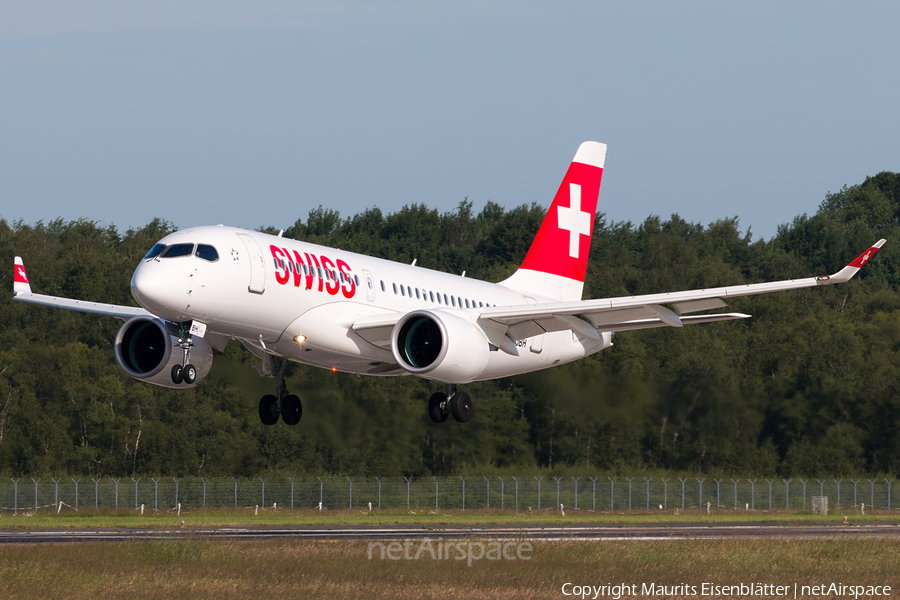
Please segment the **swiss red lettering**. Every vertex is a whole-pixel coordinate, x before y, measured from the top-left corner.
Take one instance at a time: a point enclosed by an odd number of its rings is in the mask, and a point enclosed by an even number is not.
[[[354,296],[356,289],[356,285],[351,273],[351,270],[349,266],[345,261],[338,259],[336,263],[340,273],[344,275],[344,282],[342,286],[342,293],[345,298],[351,298]]]
[[[305,253],[307,259],[307,263],[311,271],[315,263],[316,273],[319,274],[318,279],[318,291],[321,292],[323,291],[323,281],[321,275],[319,262],[316,256]]]
[[[321,259],[322,266],[327,272],[331,274],[331,278],[326,282],[326,290],[329,295],[336,295],[341,287],[340,283],[336,277],[334,277],[335,272],[335,264],[327,257],[323,255]]]
[[[290,277],[286,267],[283,251],[279,248],[271,244],[270,250],[276,264],[275,276],[278,283],[283,285],[286,284]]]

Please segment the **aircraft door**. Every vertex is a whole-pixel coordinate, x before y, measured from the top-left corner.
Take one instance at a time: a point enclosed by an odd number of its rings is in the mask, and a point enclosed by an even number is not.
[[[375,298],[375,283],[373,278],[371,274],[368,270],[363,269],[363,273],[365,281],[366,289],[366,296],[368,301],[374,302]]]
[[[249,234],[237,234],[242,241],[248,252],[251,271],[250,282],[248,288],[249,293],[262,294],[265,290],[266,263],[261,251],[256,241]]]

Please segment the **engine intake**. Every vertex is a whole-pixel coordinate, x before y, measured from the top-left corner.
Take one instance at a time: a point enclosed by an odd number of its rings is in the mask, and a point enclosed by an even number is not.
[[[173,384],[171,377],[171,370],[174,365],[182,363],[182,353],[174,327],[161,319],[141,316],[132,318],[119,329],[115,343],[115,356],[120,367],[130,376],[136,379],[157,385],[180,388],[191,387],[202,380],[208,374],[212,364],[213,354],[211,348],[204,338],[193,338],[194,345],[191,349],[190,361],[197,370],[197,377],[194,384]]]
[[[464,383],[472,381],[484,372],[489,356],[489,346],[487,338],[481,328],[457,315],[439,310],[422,310],[409,313],[399,320],[392,331],[391,347],[395,361],[408,372],[427,378],[447,383]]]

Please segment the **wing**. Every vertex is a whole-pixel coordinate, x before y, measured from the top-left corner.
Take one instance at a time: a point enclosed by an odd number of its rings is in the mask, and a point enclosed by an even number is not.
[[[89,313],[115,317],[126,321],[135,316],[154,316],[143,308],[131,307],[83,301],[37,294],[32,293],[21,257],[16,256],[14,266],[14,300]]]
[[[726,298],[759,294],[839,283],[849,281],[887,240],[882,239],[834,275],[755,284],[616,298],[507,307],[486,308],[478,319],[482,322],[491,321],[506,328],[508,339],[519,340],[552,331],[572,330],[581,337],[597,337],[599,331],[624,331],[666,326],[681,327],[685,325],[746,318],[750,316],[742,313],[727,313],[692,315],[687,314],[727,307]]]

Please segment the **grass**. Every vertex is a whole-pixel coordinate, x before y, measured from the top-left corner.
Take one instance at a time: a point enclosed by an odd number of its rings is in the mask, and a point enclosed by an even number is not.
[[[0,529],[81,528],[122,528],[177,527],[184,519],[186,527],[245,526],[253,525],[280,526],[399,525],[431,527],[454,524],[512,525],[527,526],[531,524],[628,523],[654,522],[659,523],[715,522],[760,523],[781,521],[800,522],[840,522],[846,513],[851,523],[900,520],[900,514],[895,511],[873,511],[864,516],[856,512],[834,512],[826,517],[816,516],[807,511],[742,511],[720,510],[707,514],[705,510],[680,510],[678,515],[661,511],[618,513],[597,513],[585,511],[568,511],[565,516],[550,510],[534,511],[530,514],[506,510],[482,509],[463,511],[458,509],[409,511],[403,510],[343,510],[322,512],[306,509],[261,510],[255,515],[253,510],[212,509],[202,510],[183,510],[180,516],[170,511],[141,515],[132,510],[110,510],[90,508],[58,514],[52,511],[0,515]]]
[[[653,583],[659,585],[743,584],[814,585],[833,582],[857,585],[891,585],[894,593],[900,585],[900,539],[818,540],[744,539],[592,542],[534,542],[530,560],[480,560],[467,567],[467,560],[434,560],[427,556],[416,560],[368,559],[368,542],[314,542],[287,540],[256,542],[215,542],[196,540],[177,542],[119,542],[71,544],[8,545],[0,547],[0,598],[114,598],[268,599],[295,598],[439,599],[458,598],[477,599],[562,598],[561,587],[566,582],[589,585],[636,584]],[[666,597],[684,597],[676,591]]]

